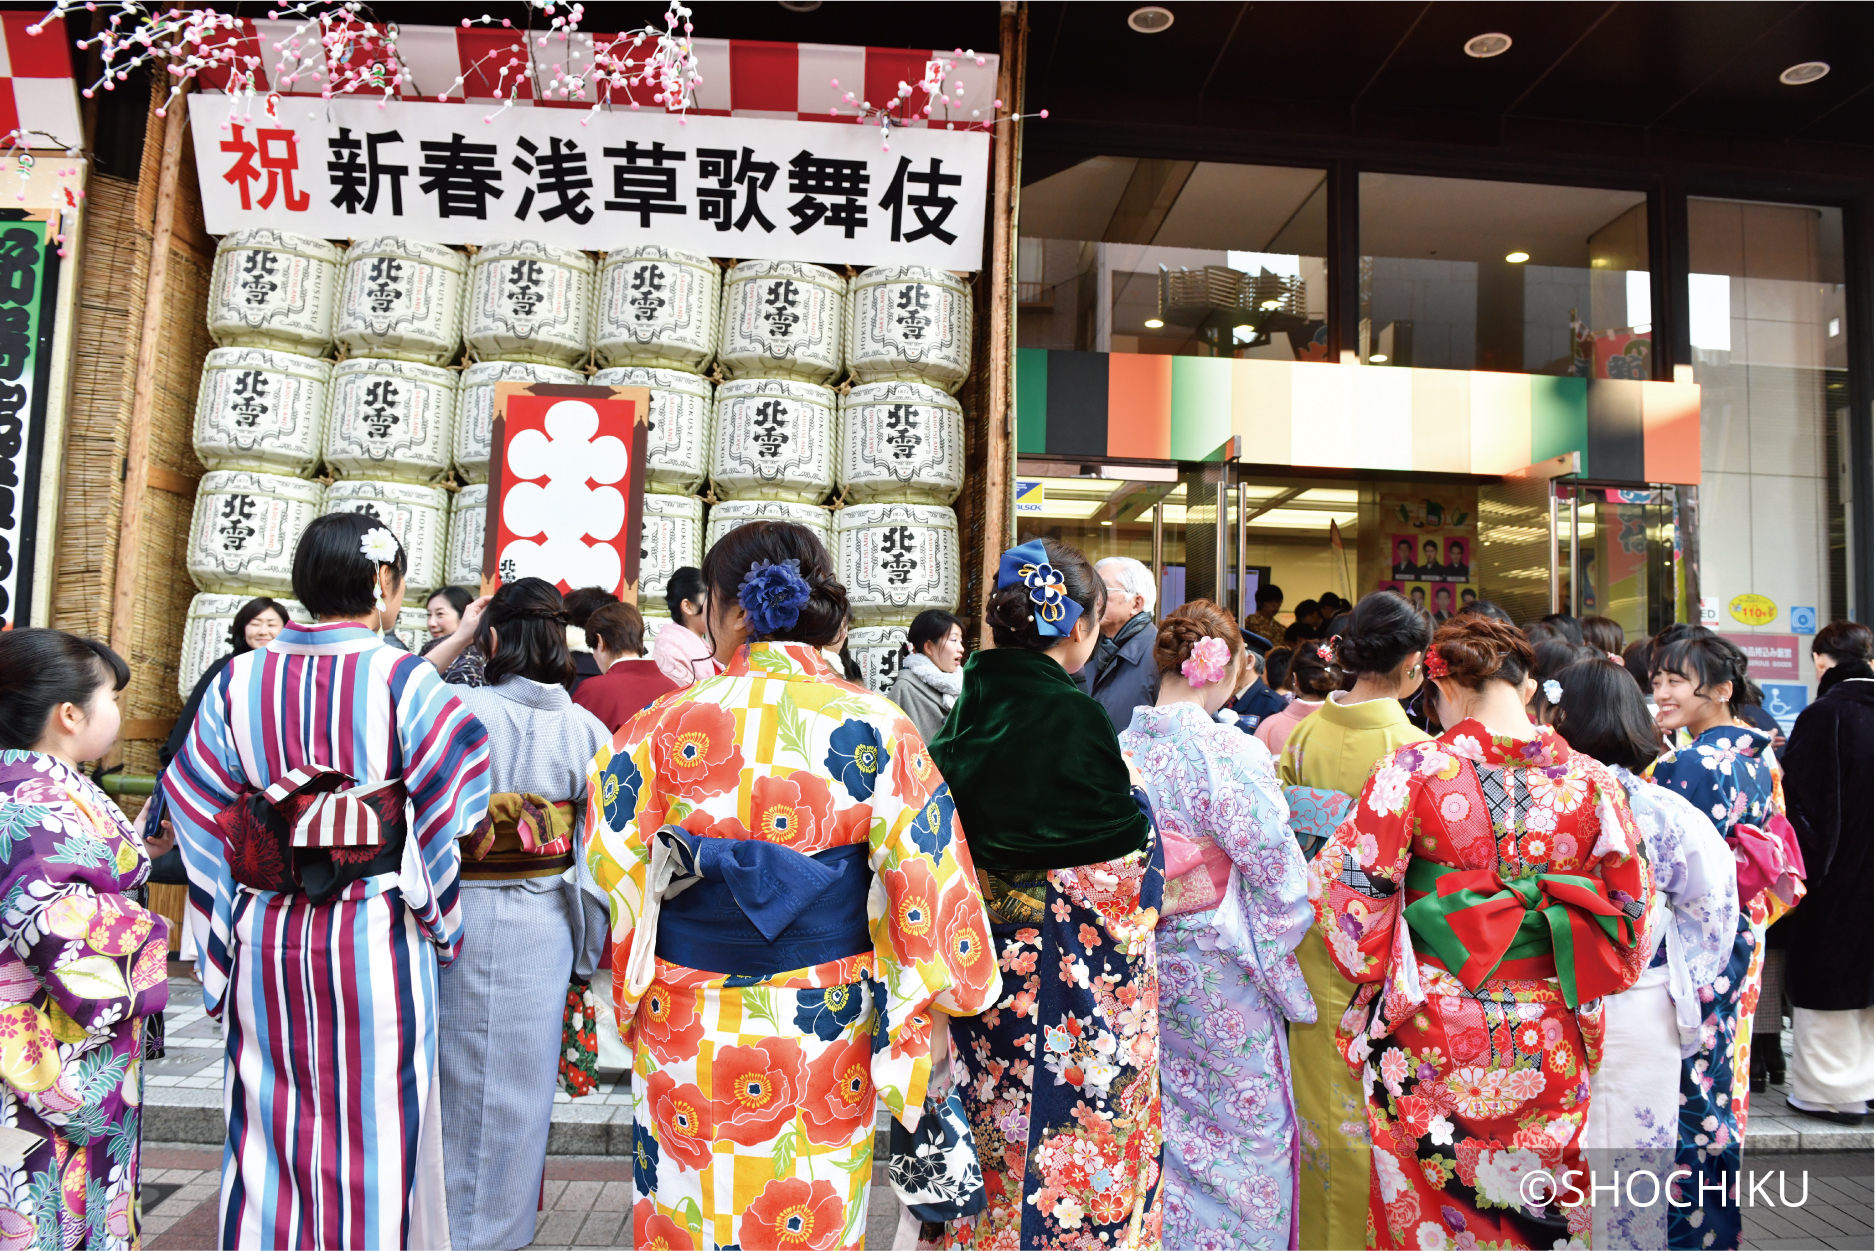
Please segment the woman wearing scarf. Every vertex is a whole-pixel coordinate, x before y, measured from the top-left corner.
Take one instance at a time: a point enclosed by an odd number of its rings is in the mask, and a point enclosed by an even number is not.
[[[928,743],[936,738],[962,690],[962,663],[964,651],[961,621],[953,614],[939,610],[926,610],[915,617],[909,630],[898,676],[884,694],[904,711]]]
[[[853,687],[833,674],[819,648],[838,635],[848,604],[823,544],[803,526],[758,520],[729,532],[710,549],[703,568],[712,637],[726,666],[634,718],[598,751],[588,785],[589,864],[612,903],[613,997],[623,1042],[635,1052],[635,1237],[639,1246],[825,1249],[857,1245],[865,1231],[877,1102],[911,1131],[925,1110],[935,1014],[975,1014],[991,1002],[999,981],[982,901],[950,793],[908,720],[882,697]]]
[[[1286,1020],[1314,1021],[1316,1012],[1294,953],[1314,918],[1307,894],[1305,861],[1286,823],[1287,812],[1269,752],[1242,732],[1211,719],[1229,698],[1233,651],[1243,649],[1241,634],[1218,606],[1200,599],[1174,610],[1159,625],[1154,654],[1161,677],[1156,706],[1137,708],[1120,744],[1144,778],[1167,855],[1165,898],[1158,930],[1164,1056],[1162,1075],[1166,1140],[1164,1237],[1172,1247],[1197,1247],[1203,1230],[1233,1246],[1294,1247],[1299,1148],[1286,1041]]]
[[[1444,735],[1399,749],[1376,765],[1355,811],[1312,865],[1311,889],[1333,962],[1359,988],[1337,1036],[1367,1092],[1372,1164],[1367,1247],[1548,1247],[1588,1236],[1593,1213],[1587,1204],[1561,1205],[1568,1190],[1541,1195],[1527,1179],[1536,1170],[1584,1172],[1581,1135],[1589,1108],[1589,1077],[1600,1061],[1602,997],[1632,986],[1646,962],[1654,888],[1623,790],[1605,767],[1526,718],[1532,650],[1515,627],[1470,615],[1441,625],[1425,658]]]
[[[567,646],[562,596],[542,578],[524,578],[502,584],[481,615],[476,641],[488,686],[462,689],[457,696],[488,732],[491,795],[487,818],[461,840],[463,952],[440,979],[439,1050],[451,1242],[473,1248],[517,1248],[532,1241],[562,1048],[570,982],[591,978],[607,929],[607,900],[581,866],[587,767],[609,736],[605,726],[568,696],[575,671]]]
[[[945,1246],[1158,1246],[1160,1239],[1160,1123],[1155,938],[1163,882],[1161,850],[1106,711],[1072,679],[1096,649],[1104,586],[1081,552],[1050,540],[1035,540],[1004,553],[986,614],[996,647],[975,653],[966,664],[963,692],[931,750],[956,795],[960,819],[970,831],[1004,981],[993,1010],[951,1023],[954,1087],[962,1094],[984,1169],[988,1208],[946,1227]]]

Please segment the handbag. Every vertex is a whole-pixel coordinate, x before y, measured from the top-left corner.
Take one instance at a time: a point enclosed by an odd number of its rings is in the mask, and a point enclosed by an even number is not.
[[[955,1091],[942,1095],[937,1092],[949,1086],[948,1027],[942,1014],[932,1034],[933,1063],[924,1105],[916,1130],[907,1130],[897,1118],[893,1119],[889,1139],[888,1179],[910,1215],[921,1222],[947,1222],[974,1216],[987,1208],[987,1193],[973,1135],[962,1098]]]

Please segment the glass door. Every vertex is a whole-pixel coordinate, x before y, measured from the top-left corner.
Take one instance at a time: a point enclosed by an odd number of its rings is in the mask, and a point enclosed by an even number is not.
[[[1596,615],[1616,620],[1628,641],[1650,636],[1682,617],[1677,572],[1677,488],[1666,486],[1634,488],[1598,487],[1559,483],[1556,491],[1559,511],[1559,562],[1562,568],[1561,600],[1576,617]]]

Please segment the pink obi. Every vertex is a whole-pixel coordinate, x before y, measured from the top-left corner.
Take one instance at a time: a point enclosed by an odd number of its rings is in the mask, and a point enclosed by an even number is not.
[[[1232,867],[1228,855],[1210,839],[1194,840],[1175,833],[1162,833],[1166,859],[1164,895],[1160,916],[1167,917],[1215,909],[1223,899]]]

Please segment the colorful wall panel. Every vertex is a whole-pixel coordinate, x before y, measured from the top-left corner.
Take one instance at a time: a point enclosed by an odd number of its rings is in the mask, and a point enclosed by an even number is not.
[[[1318,363],[1019,349],[1016,386],[1019,452],[1029,454],[1168,460],[1201,460],[1234,434],[1242,439],[1248,462],[1336,470],[1371,470],[1494,475],[1574,450],[1582,453],[1585,476],[1614,481],[1696,484],[1700,481],[1699,389],[1695,384],[1571,378],[1537,375],[1332,365]]]

